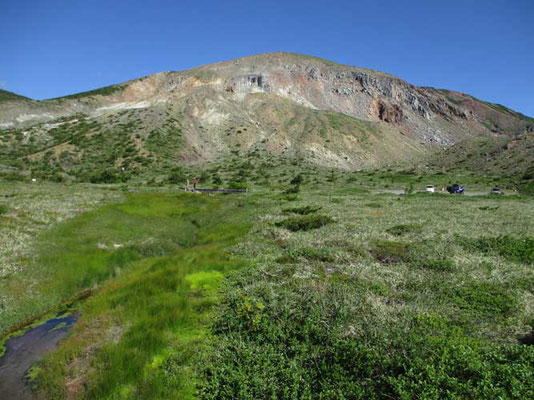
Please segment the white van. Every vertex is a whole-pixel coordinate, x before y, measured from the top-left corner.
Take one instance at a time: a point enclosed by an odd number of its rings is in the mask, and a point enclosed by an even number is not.
[[[435,187],[432,185],[427,185],[426,188],[426,192],[434,193],[435,191]]]

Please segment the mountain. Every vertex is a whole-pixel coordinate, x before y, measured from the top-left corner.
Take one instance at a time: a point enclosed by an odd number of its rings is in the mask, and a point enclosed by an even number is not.
[[[287,53],[272,53],[212,64],[185,71],[161,73],[91,91],[43,101],[34,101],[9,94],[0,104],[0,163],[5,170],[16,169],[47,170],[82,178],[99,168],[126,170],[137,173],[148,170],[164,170],[177,166],[222,162],[233,157],[254,157],[298,160],[305,163],[351,170],[424,160],[439,150],[472,140],[515,140],[533,131],[534,120],[500,105],[488,103],[462,93],[412,85],[391,75],[366,69],[342,65],[318,58]]]

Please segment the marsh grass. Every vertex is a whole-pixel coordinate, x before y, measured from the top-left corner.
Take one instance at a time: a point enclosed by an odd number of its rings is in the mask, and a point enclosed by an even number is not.
[[[249,225],[238,217],[246,212],[246,208],[230,201],[191,195],[149,194],[129,195],[124,203],[110,205],[81,216],[58,228],[52,243],[59,251],[49,251],[46,256],[47,262],[62,267],[63,284],[88,285],[101,281],[99,291],[80,308],[81,318],[71,339],[64,342],[58,351],[43,363],[38,388],[52,398],[66,397],[65,380],[76,374],[82,374],[87,386],[84,397],[97,399],[136,396],[143,398],[192,398],[195,388],[194,368],[209,343],[209,326],[225,276],[244,266],[244,261],[230,257],[225,249],[243,236]],[[65,367],[65,359],[83,359],[94,338],[98,338],[98,351],[91,355],[91,365],[82,371]],[[95,246],[98,241],[105,243],[124,243],[125,247],[113,250]],[[106,332],[113,331],[115,326],[120,327],[120,334],[110,339]],[[67,248],[71,249],[82,258],[74,261]],[[71,270],[79,271],[71,276],[66,273]],[[120,274],[111,273],[117,268],[121,270]],[[71,238],[73,230],[80,236]],[[109,321],[102,327],[101,320]],[[84,264],[87,269],[81,274]]]

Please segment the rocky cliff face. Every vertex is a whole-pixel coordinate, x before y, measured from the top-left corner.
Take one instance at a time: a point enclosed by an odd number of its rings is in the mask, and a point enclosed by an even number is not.
[[[284,153],[303,156],[316,163],[345,168],[359,168],[380,163],[407,159],[431,151],[434,146],[448,146],[475,137],[516,137],[531,131],[534,125],[533,120],[499,105],[486,103],[461,93],[414,86],[398,78],[384,73],[336,64],[322,59],[285,53],[274,53],[207,65],[187,71],[160,73],[106,88],[53,100],[39,101],[8,99],[0,102],[0,130],[22,130],[35,138],[33,142],[57,146],[52,130],[59,118],[66,119],[77,116],[112,131],[120,124],[134,123],[136,130],[129,133],[140,152],[156,152],[155,148],[148,145],[153,132],[172,128],[180,130],[180,146],[175,148],[180,162],[196,162],[224,156],[238,145],[241,152],[260,151]]]

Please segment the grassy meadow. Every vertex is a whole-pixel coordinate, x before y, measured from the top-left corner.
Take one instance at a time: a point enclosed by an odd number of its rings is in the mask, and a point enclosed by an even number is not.
[[[49,309],[85,289],[94,288],[89,298],[77,304],[80,320],[60,346],[32,370],[35,391],[44,399],[480,399],[524,399],[534,397],[534,347],[522,344],[534,325],[534,199],[515,194],[463,196],[418,193],[428,183],[438,186],[457,180],[484,194],[496,180],[492,177],[432,175],[378,171],[347,173],[319,169],[299,170],[297,165],[245,165],[208,168],[205,180],[257,182],[248,195],[203,195],[178,192],[176,186],[65,186],[81,197],[67,202],[61,218],[49,219],[28,233],[23,252],[1,253],[0,263],[24,265],[2,279],[2,329],[7,332],[11,327]],[[33,196],[34,208],[42,210],[49,195],[64,196],[59,184],[38,186],[11,183],[2,204],[8,211],[0,215],[2,234],[14,235],[21,226],[3,219],[14,219],[15,196]],[[392,194],[401,189],[413,194]]]

